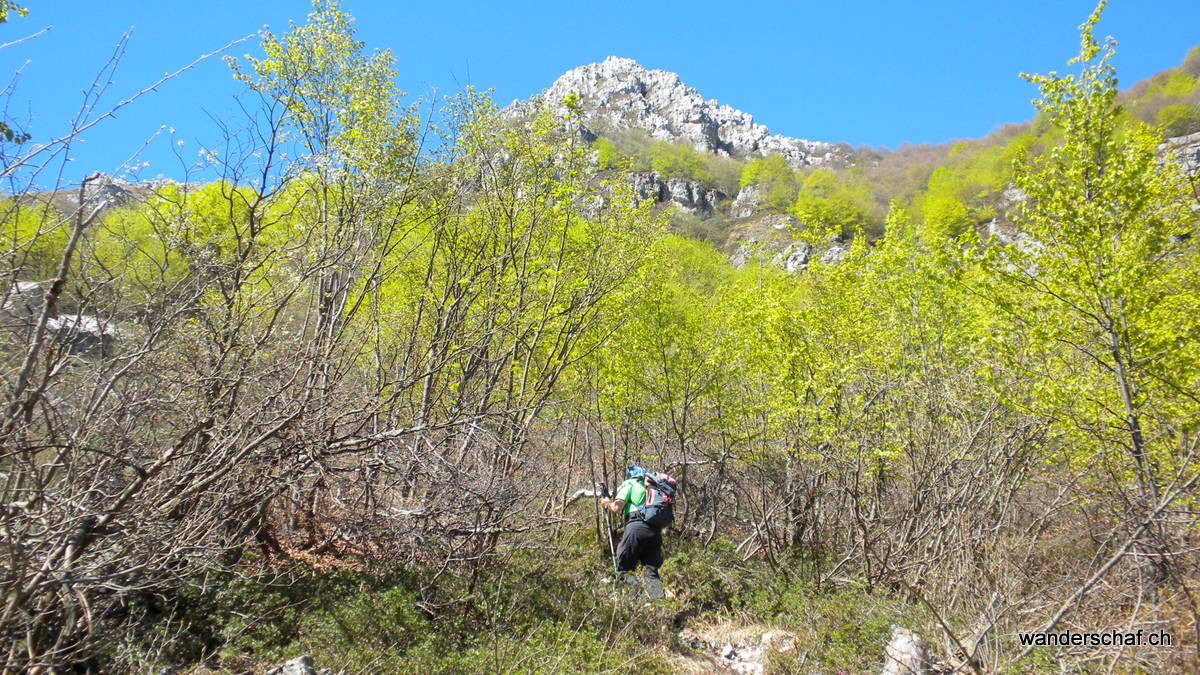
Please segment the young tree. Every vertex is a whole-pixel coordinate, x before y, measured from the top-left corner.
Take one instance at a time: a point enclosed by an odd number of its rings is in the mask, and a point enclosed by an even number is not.
[[[998,332],[997,351],[1005,356],[1005,368],[1019,370],[1026,385],[1010,396],[1014,402],[1054,421],[1060,434],[1053,460],[1065,466],[1093,466],[1091,489],[1108,494],[1127,541],[1109,567],[1132,545],[1154,562],[1152,580],[1160,583],[1170,561],[1161,514],[1194,486],[1195,427],[1200,411],[1197,387],[1200,382],[1200,300],[1195,246],[1187,238],[1197,221],[1177,165],[1158,156],[1159,137],[1151,127],[1128,124],[1116,102],[1117,82],[1111,62],[1114,42],[1097,43],[1093,31],[1105,4],[1101,2],[1081,29],[1081,51],[1071,63],[1083,66],[1077,75],[1026,75],[1040,90],[1039,111],[1062,132],[1062,142],[1038,158],[1023,157],[1017,162],[1014,182],[1028,197],[1017,207],[1014,220],[1028,239],[1013,245],[991,247],[986,256],[995,284],[985,292],[1006,311],[1007,329]]]

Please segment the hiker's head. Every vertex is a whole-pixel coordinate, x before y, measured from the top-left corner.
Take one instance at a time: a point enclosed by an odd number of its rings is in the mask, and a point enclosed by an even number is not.
[[[627,478],[638,478],[643,476],[647,473],[645,469],[636,465],[632,465],[627,470]]]

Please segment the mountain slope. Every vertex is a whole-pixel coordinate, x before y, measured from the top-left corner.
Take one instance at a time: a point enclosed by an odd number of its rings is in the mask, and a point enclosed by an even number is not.
[[[771,134],[768,128],[755,122],[750,114],[704,98],[697,90],[684,84],[676,73],[647,69],[631,59],[610,56],[605,61],[581,66],[563,74],[545,92],[545,99],[557,104],[570,94],[578,94],[584,114],[584,126],[598,136],[629,129],[643,130],[656,140],[687,141],[697,150],[739,158],[780,154],[794,168],[832,164],[845,159],[849,153],[848,147]]]

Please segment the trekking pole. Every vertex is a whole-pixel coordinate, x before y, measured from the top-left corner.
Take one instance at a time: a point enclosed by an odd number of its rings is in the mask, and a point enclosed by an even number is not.
[[[607,498],[610,496],[607,484],[596,480],[596,469],[591,447],[589,444],[588,449],[588,456],[589,466],[593,487],[598,488],[598,492],[597,497],[594,501],[596,509],[604,511],[604,524],[610,551],[610,558],[613,562],[614,574],[616,570],[616,564],[615,547],[613,541],[613,534],[609,509],[602,508],[599,503],[599,497]],[[600,525],[598,517],[595,523],[598,529]]]
[[[614,575],[618,574],[618,566],[613,535],[613,530],[611,520],[611,512],[606,508],[602,508],[605,516],[605,523],[610,551],[610,557],[613,565]],[[603,481],[600,485],[601,494],[606,498],[611,498],[607,485]]]

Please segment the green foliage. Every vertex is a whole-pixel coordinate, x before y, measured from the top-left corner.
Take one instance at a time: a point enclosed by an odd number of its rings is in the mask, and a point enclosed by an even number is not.
[[[923,216],[922,229],[922,236],[931,247],[941,246],[948,240],[958,238],[974,223],[967,206],[960,196],[962,191],[961,180],[945,168],[939,168],[931,175],[924,198],[921,211]]]
[[[429,639],[432,626],[416,607],[417,597],[413,591],[398,587],[374,593],[359,593],[311,612],[303,618],[298,629],[298,638],[290,648],[294,652],[312,654],[338,654],[337,659],[329,665],[339,669],[347,668],[354,672],[376,671],[382,668],[390,669],[401,663],[406,652]],[[322,597],[319,601],[328,603],[328,597]]]
[[[615,143],[606,138],[598,138],[593,145],[597,153],[597,163],[600,169],[609,169],[617,166],[620,159],[620,155]]]
[[[1200,77],[1200,45],[1190,49],[1184,60],[1179,67],[1181,71],[1194,76]]]
[[[728,268],[721,254],[706,244],[670,236],[663,243],[662,257],[654,279],[648,281],[633,299],[631,319],[597,355],[601,381],[601,402],[617,418],[632,415],[669,420],[678,435],[694,432],[693,424],[704,424],[692,419],[689,411],[706,411],[705,400],[718,393],[724,372],[714,354],[713,340],[716,334],[710,329],[712,314],[705,310],[717,286],[728,273]]]
[[[407,168],[403,160],[415,151],[412,113],[400,107],[395,82],[394,58],[388,50],[365,56],[363,43],[354,39],[353,18],[334,0],[313,0],[313,11],[304,25],[294,25],[282,39],[265,30],[262,34],[263,59],[246,56],[248,71],[231,57],[226,58],[236,78],[252,90],[279,101],[287,110],[286,122],[297,134],[317,169],[344,167],[359,171],[395,171]]]
[[[1156,74],[1147,80],[1141,81],[1119,96],[1120,100],[1136,119],[1157,125],[1166,137],[1189,134],[1200,130],[1200,123],[1196,109],[1200,104],[1200,48],[1192,48],[1180,66]]]
[[[4,23],[8,22],[10,15],[15,14],[20,17],[25,17],[28,13],[28,9],[10,0],[0,0],[0,23]]]
[[[668,672],[651,648],[670,639],[662,618],[644,610],[630,598],[606,596],[611,587],[596,583],[597,572],[607,561],[576,549],[578,544],[564,540],[564,548],[551,555],[517,552],[473,581],[453,575],[433,576],[424,568],[351,571],[294,569],[288,578],[231,579],[200,598],[192,597],[191,606],[218,626],[223,662],[234,665],[253,655],[258,660],[278,661],[301,654],[311,654],[320,666],[359,672],[504,672],[545,673],[619,667],[635,661],[650,672]],[[432,616],[418,606],[445,608]]]
[[[1163,135],[1169,137],[1180,136],[1200,132],[1200,108],[1196,104],[1179,103],[1164,106],[1155,113],[1155,123],[1162,131]]]
[[[716,247],[724,246],[727,237],[726,224],[718,217],[701,218],[680,208],[673,208],[668,211],[673,230],[682,234],[689,238],[704,242]]]
[[[772,211],[784,213],[792,206],[799,188],[799,179],[781,155],[771,155],[766,157],[756,158],[747,163],[742,171],[739,181],[741,187],[757,185],[762,195],[761,202]]]
[[[0,249],[4,261],[17,278],[47,279],[57,273],[57,267],[68,238],[70,225],[49,202],[21,201],[9,199],[0,201]]]
[[[666,178],[696,179],[704,181],[709,177],[702,177],[704,166],[702,155],[685,143],[658,141],[651,146],[649,150],[650,168]]]
[[[738,177],[742,171],[742,163],[734,159],[696,150],[685,142],[654,141],[644,132],[637,130],[626,130],[620,133],[598,137],[592,144],[598,166],[602,169],[621,168],[639,171],[655,171],[665,178],[675,178],[696,182],[706,188],[714,188],[729,196],[734,195],[738,188]]]
[[[756,157],[746,164],[738,183],[742,187],[753,184],[759,184],[768,185],[775,182],[788,182],[795,181],[795,174],[781,155],[771,155],[764,157]]]
[[[877,668],[884,660],[884,649],[894,623],[904,626],[922,626],[928,624],[930,617],[915,606],[881,593],[870,593],[863,587],[850,587],[837,589],[820,589],[798,579],[779,578],[769,582],[740,598],[739,607],[742,612],[761,622],[788,630],[797,636],[797,647],[792,655],[777,655],[771,665],[781,672],[789,672],[789,667],[802,665],[791,660],[802,653],[810,663],[819,663],[827,672],[867,672]]]
[[[731,199],[738,191],[740,178],[744,163],[731,157],[723,157],[712,154],[705,154],[705,161],[706,167],[704,173],[715,187]]]
[[[661,571],[665,584],[672,588],[681,602],[702,611],[720,610],[731,606],[732,601],[754,586],[756,581],[735,551],[734,545],[726,540],[719,540],[706,547],[693,546],[675,552]]]
[[[863,185],[843,180],[831,171],[818,169],[808,174],[801,183],[800,191],[791,211],[806,229],[811,230],[810,235],[815,242],[834,236],[849,236],[862,231],[867,222],[867,204],[870,198]]]
[[[141,202],[114,209],[106,214],[88,237],[85,248],[89,262],[113,278],[111,290],[120,294],[129,305],[134,306],[158,300],[165,290],[177,287],[191,277],[210,278],[229,275],[231,270],[249,266],[254,270],[245,281],[250,283],[267,280],[278,280],[287,273],[282,267],[279,253],[299,237],[297,221],[261,220],[252,205],[259,197],[252,189],[218,181],[196,188],[168,183]]]
[[[1153,77],[1149,86],[1143,95],[1147,98],[1166,97],[1182,97],[1192,93],[1200,86],[1200,77],[1184,70],[1165,71]]]
[[[695,150],[691,145],[683,142],[658,141],[649,146],[643,162],[648,164],[649,168],[666,178],[676,178],[693,181],[708,187],[714,187],[728,195],[736,193],[735,177],[741,170],[740,164],[734,160]]]
[[[361,329],[370,333],[376,320],[395,329],[372,337],[372,357],[396,362],[408,358],[402,338],[411,334],[435,337],[445,332],[444,317],[420,309],[454,300],[454,327],[468,337],[436,345],[442,355],[436,368],[426,376],[426,386],[439,392],[438,407],[450,414],[465,404],[521,410],[545,404],[544,388],[558,383],[574,363],[610,337],[604,322],[627,311],[632,291],[648,270],[665,222],[651,213],[652,203],[638,205],[625,179],[595,186],[586,170],[588,149],[577,143],[564,143],[557,121],[546,108],[517,128],[503,120],[486,98],[469,95],[458,102],[453,157],[455,172],[446,174],[440,187],[448,194],[473,193],[477,196],[467,205],[447,210],[436,202],[415,205],[406,216],[421,225],[404,236],[419,246],[394,248],[382,258],[389,272],[369,294],[380,315],[365,318]],[[503,359],[487,361],[487,370],[467,367],[482,349],[506,355]],[[604,195],[604,207],[585,215],[584,206]],[[407,395],[425,400],[425,388],[413,388]],[[511,157],[512,161],[495,163],[496,156]]]
[[[1172,464],[1177,434],[1191,428],[1200,410],[1176,393],[1194,386],[1200,376],[1195,340],[1200,294],[1195,282],[1196,250],[1181,238],[1196,226],[1191,193],[1175,164],[1158,161],[1159,135],[1142,124],[1129,129],[1118,106],[1111,44],[1099,45],[1091,35],[1099,10],[1083,27],[1079,74],[1026,76],[1042,91],[1038,105],[1050,121],[1063,129],[1063,142],[1042,156],[1022,158],[1013,180],[1028,196],[1017,211],[1016,222],[1037,244],[992,248],[988,260],[997,286],[986,291],[1010,318],[998,345],[1008,368],[1019,368],[1031,385],[1014,403],[1028,406],[1059,422],[1058,431],[1071,439],[1061,459],[1075,466],[1100,458],[1138,484],[1142,500],[1150,500]]]

